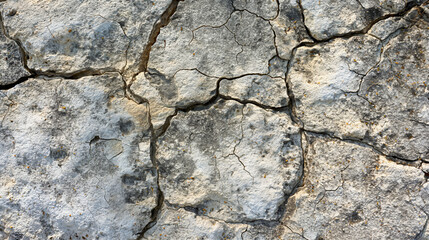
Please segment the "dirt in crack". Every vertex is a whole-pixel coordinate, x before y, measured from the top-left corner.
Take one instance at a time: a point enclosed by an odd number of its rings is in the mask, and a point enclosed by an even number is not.
[[[150,54],[151,49],[157,38],[162,28],[168,25],[170,21],[171,17],[176,11],[178,5],[180,1],[184,1],[182,0],[172,0],[171,4],[168,7],[161,16],[159,20],[155,23],[151,32],[149,36],[148,41],[145,48],[142,53],[140,61],[139,72],[146,72]]]

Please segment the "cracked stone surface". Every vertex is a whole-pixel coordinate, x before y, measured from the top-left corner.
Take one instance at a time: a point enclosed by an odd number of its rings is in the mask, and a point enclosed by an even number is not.
[[[342,138],[361,139],[365,142],[374,146],[385,154],[405,159],[414,160],[420,159],[429,160],[429,152],[427,147],[429,143],[429,121],[428,108],[429,104],[427,83],[428,79],[428,66],[426,62],[428,58],[428,23],[420,19],[410,27],[398,32],[393,27],[397,33],[381,42],[377,39],[368,35],[352,37],[345,40],[339,38],[330,42],[310,47],[299,48],[291,67],[288,78],[291,83],[292,89],[296,99],[296,114],[302,121],[306,130],[329,133]]]
[[[17,43],[9,39],[7,39],[5,35],[0,31],[0,85],[5,85],[12,84],[16,82],[21,78],[29,76],[31,74],[23,67],[22,60],[23,56],[21,55],[19,47]]]
[[[224,96],[236,99],[255,102],[267,106],[274,107],[278,108],[287,106],[289,102],[286,86],[283,78],[273,78],[269,76],[265,75],[249,75],[237,79],[231,80],[223,80],[220,82],[219,93]]]
[[[139,64],[141,51],[145,46],[153,25],[171,2],[170,0],[144,1],[125,1],[119,0],[109,1],[87,0],[60,1],[53,3],[49,1],[39,0],[29,3],[25,0],[14,0],[4,2],[1,10],[6,31],[11,38],[21,42],[24,49],[28,55],[28,67],[37,71],[53,73],[69,74],[85,70],[97,70],[120,71],[126,68],[132,70]]]
[[[1,111],[1,134],[0,213],[0,225],[9,232],[2,236],[8,239],[20,239],[13,236],[24,236],[28,239],[67,239],[72,236],[85,237],[92,239],[103,238],[129,239],[134,237],[149,220],[152,208],[156,206],[156,172],[150,158],[149,148],[148,113],[145,105],[139,105],[125,98],[119,74],[107,74],[102,76],[82,78],[78,80],[50,79],[31,79],[2,94],[0,100],[3,107]]]
[[[331,37],[364,30],[365,28],[370,27],[373,22],[386,16],[401,12],[407,9],[408,6],[411,6],[425,2],[422,0],[349,0],[334,3],[332,0],[320,0],[315,1],[311,0],[300,0],[305,18],[305,23],[315,39],[320,40],[328,39]]]
[[[350,239],[429,239],[429,58],[429,1],[425,0],[158,0],[73,0],[69,1],[29,0],[0,0],[0,239],[15,240],[122,239],[131,240],[154,239],[291,239],[295,240]]]
[[[287,210],[283,223],[292,231],[299,234],[307,239],[332,239],[349,238],[354,239],[358,236],[365,236],[375,239],[414,239],[422,230],[428,217],[418,205],[411,202],[415,195],[420,191],[425,180],[423,172],[412,166],[401,165],[388,160],[367,146],[309,134],[307,139],[305,177],[303,186],[287,203]],[[288,239],[288,233],[283,238]]]
[[[269,22],[247,11],[234,11],[228,1],[208,1],[211,8],[215,8],[218,16],[215,20],[206,17],[207,7],[199,7],[205,1],[186,1],[180,4],[169,25],[162,29],[157,41],[153,46],[148,64],[148,69],[154,69],[164,75],[171,77],[178,71],[184,69],[196,69],[206,75],[216,77],[235,77],[250,73],[268,74],[268,62],[276,53],[274,42],[274,35]],[[193,12],[189,17],[188,12]]]
[[[250,104],[242,105],[233,101],[221,101],[207,109],[201,109],[187,113],[179,112],[164,135],[158,140],[157,149],[163,149],[157,152],[156,157],[160,165],[160,186],[168,203],[183,207],[190,207],[201,214],[227,221],[233,221],[274,220],[278,218],[279,207],[285,200],[285,195],[291,193],[301,177],[302,161],[299,131],[286,114],[262,109]],[[264,195],[259,194],[264,191]]]

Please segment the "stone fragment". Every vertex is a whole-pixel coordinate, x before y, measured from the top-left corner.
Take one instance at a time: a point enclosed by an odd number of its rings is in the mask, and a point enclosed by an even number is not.
[[[427,96],[427,81],[428,69],[426,64],[428,53],[428,23],[420,19],[415,25],[392,36],[384,45],[374,38],[367,36],[352,37],[347,40],[337,39],[328,43],[310,47],[299,48],[297,52],[288,77],[296,100],[296,113],[303,123],[307,130],[330,133],[341,138],[361,139],[365,142],[374,146],[385,154],[409,160],[429,159],[429,151],[427,147],[429,143],[429,100]]]
[[[233,12],[232,6],[225,4],[225,1],[215,1],[213,7],[217,9],[225,21],[213,26],[211,18],[206,16],[205,8],[198,8],[200,1],[185,1],[180,4],[169,25],[161,29],[161,32],[152,48],[148,64],[149,71],[154,70],[168,77],[172,77],[177,71],[184,69],[195,69],[206,75],[216,77],[235,77],[251,73],[268,74],[268,61],[276,54],[274,43],[274,34],[268,21],[246,11],[239,11]],[[188,17],[188,12],[193,12],[192,18]],[[194,22],[199,22],[198,27]]]
[[[359,117],[369,111],[364,107],[369,104],[363,99],[356,95],[360,87],[362,77],[376,64],[379,58],[379,40],[370,36],[360,36],[347,39],[337,39],[329,43],[319,44],[312,47],[302,47],[297,50],[288,75],[288,81],[290,81],[291,88],[296,100],[296,113],[298,117],[304,125],[305,129],[320,132],[332,132],[341,137],[362,138],[364,137],[368,127]]]
[[[299,129],[292,124],[288,116],[284,113],[264,110],[251,104],[242,105],[234,101],[224,101],[220,100],[213,106],[187,112],[180,112],[171,120],[171,124],[164,135],[158,139],[156,157],[160,165],[160,183],[166,202],[175,206],[190,207],[199,214],[226,221],[235,222],[262,220],[275,220],[279,218],[279,209],[300,179],[302,166]]]
[[[416,23],[420,18],[421,14],[419,9],[412,9],[409,14],[403,17],[396,17],[388,18],[384,20],[377,22],[367,33],[378,38],[383,41],[389,40],[389,37],[394,37],[395,34],[399,34],[401,30],[406,29],[410,27]]]
[[[249,75],[237,79],[231,80],[222,80],[220,83],[219,93],[224,96],[229,97],[235,99],[247,101],[252,101],[266,106],[279,108],[282,107],[287,106],[289,101],[287,93],[286,85],[284,79],[280,78],[273,78],[267,75]]]
[[[114,73],[107,73],[101,76],[84,77],[77,80],[53,79],[30,79],[9,90],[1,92],[0,158],[0,224],[7,235],[21,235],[25,239],[67,239],[76,237],[90,239],[133,239],[150,220],[151,211],[156,205],[156,171],[150,159],[150,138],[147,105],[139,105],[125,98],[121,76]]]
[[[306,30],[300,8],[298,2],[294,0],[279,0],[279,12],[278,16],[274,19],[270,21],[272,28],[275,33],[275,40],[278,56],[283,59],[290,60],[293,49],[303,42],[312,42],[312,41]]]
[[[400,0],[346,0],[333,3],[331,0],[320,0],[316,1],[310,0],[300,0],[305,18],[305,23],[314,38],[318,40],[323,40],[331,38],[335,36],[343,35],[352,32],[362,31],[378,20],[387,15],[399,13],[407,9],[407,7],[412,5],[421,4],[424,0],[408,0],[404,1]]]
[[[273,78],[284,78],[288,67],[287,68],[288,61],[286,60],[284,60],[276,56],[272,58],[269,63],[269,74],[267,74]]]
[[[152,123],[155,129],[160,128],[165,122],[167,118],[175,113],[176,108],[184,108],[198,103],[202,104],[210,100],[216,94],[217,78],[208,77],[195,70],[179,70],[174,76],[170,77],[155,72],[151,73],[142,73],[137,76],[136,79],[131,86],[131,90],[145,101],[149,102]]]
[[[233,0],[233,4],[236,9],[242,10],[246,10],[259,16],[267,20],[269,19],[270,20],[276,18],[279,10],[278,1],[266,0]]]
[[[7,39],[3,33],[0,28],[0,86],[3,85],[13,84],[21,78],[31,75],[24,67],[22,60],[22,56],[20,52],[19,46],[13,40]]]
[[[308,148],[306,148],[306,159],[305,180],[303,186],[288,200],[285,217],[282,222],[291,230],[302,235],[306,239],[357,239],[371,237],[375,239],[413,239],[421,233],[425,226],[428,216],[416,205],[411,203],[412,197],[420,191],[421,186],[425,181],[423,172],[414,167],[401,165],[388,160],[368,147],[357,144],[310,135],[308,137]]]
[[[176,209],[164,207],[156,224],[153,228],[149,229],[144,236],[144,239],[232,239],[237,240],[241,239],[242,233],[246,231],[248,225],[242,224],[229,224],[212,219],[197,215],[193,212],[182,209]]]
[[[372,106],[371,117],[368,124],[370,128],[369,134],[370,138],[369,142],[387,154],[406,159],[414,160],[421,159],[429,161],[429,115],[429,107],[428,80],[429,70],[428,66],[429,58],[429,23],[424,21],[419,21],[411,28],[402,30],[400,34],[390,40],[384,49],[380,63],[367,74],[363,79],[359,94],[365,98]]]
[[[151,31],[154,24],[169,5],[172,0],[162,0],[154,2],[146,1],[123,1],[117,0],[109,1],[83,0],[60,1],[53,3],[49,1],[37,1],[13,0],[5,2],[1,12],[7,33],[13,38],[21,41],[29,57],[28,62],[28,67],[35,70],[50,73],[71,74],[87,70],[120,71],[126,68],[135,71],[139,64],[142,52],[148,40]]]

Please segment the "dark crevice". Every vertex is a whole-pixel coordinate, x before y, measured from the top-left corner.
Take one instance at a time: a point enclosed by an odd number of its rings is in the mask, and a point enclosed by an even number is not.
[[[11,89],[20,84],[25,82],[29,79],[35,77],[32,75],[28,76],[27,76],[19,78],[16,82],[8,84],[2,85],[0,85],[0,90],[7,90]]]
[[[145,226],[142,230],[142,231],[137,234],[137,238],[135,239],[139,240],[143,239],[146,232],[150,229],[157,223],[160,212],[164,203],[164,195],[161,189],[159,181],[160,179],[159,163],[157,159],[156,158],[156,145],[158,138],[158,137],[155,133],[154,127],[153,127],[151,119],[150,112],[149,113],[149,119],[151,136],[150,143],[150,158],[152,163],[156,170],[157,175],[156,177],[157,191],[156,189],[157,195],[157,205],[152,209],[151,214],[150,221]]]
[[[40,72],[42,71],[33,71],[36,73],[34,77],[49,77],[51,78],[56,77],[66,79],[72,79],[74,80],[90,76],[99,76],[109,72],[118,72],[113,69],[83,69],[85,70],[80,70],[75,72],[69,73],[59,73],[52,71]]]
[[[243,221],[236,221],[224,220],[214,217],[207,215],[203,209],[202,211],[202,208],[198,206],[198,204],[191,206],[185,206],[178,204],[173,204],[168,202],[168,200],[164,200],[167,207],[170,207],[176,209],[182,209],[188,212],[190,212],[196,215],[197,216],[202,217],[213,220],[217,222],[220,222],[228,224],[242,224],[253,225],[253,226],[257,225],[261,225],[269,227],[274,227],[279,225],[280,221],[276,220],[272,220],[256,219],[252,220],[246,219],[241,220]]]
[[[293,92],[292,88],[292,84],[289,78],[288,77],[292,62],[293,62],[296,52],[299,46],[299,45],[293,49],[291,53],[291,57],[287,64],[287,67],[285,75],[285,83],[289,100],[288,108],[289,108],[291,114],[290,115],[293,122],[299,126],[303,126],[302,122],[301,122],[297,116],[296,111],[296,99]]]
[[[152,47],[155,43],[157,38],[160,33],[161,29],[162,28],[168,25],[172,16],[176,11],[178,5],[180,1],[184,1],[182,0],[172,0],[171,4],[170,4],[161,16],[159,20],[155,23],[150,34],[146,45],[141,56],[140,61],[139,71],[142,72],[146,72],[149,59],[150,53]]]
[[[288,107],[287,106],[277,107],[270,106],[262,104],[258,102],[252,100],[240,99],[232,97],[225,95],[219,94],[219,98],[226,100],[232,100],[240,103],[244,105],[248,104],[252,104],[256,106],[265,110],[280,111],[288,110],[287,109]]]

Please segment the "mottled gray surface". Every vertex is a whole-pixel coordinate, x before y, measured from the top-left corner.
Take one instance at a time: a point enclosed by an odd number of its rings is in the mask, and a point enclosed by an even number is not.
[[[172,121],[166,133],[158,140],[156,157],[160,165],[160,186],[168,203],[183,207],[191,207],[201,214],[227,221],[235,221],[274,220],[279,218],[278,212],[280,206],[285,200],[285,194],[291,193],[299,181],[302,167],[302,160],[300,144],[300,136],[297,128],[286,114],[264,110],[251,104],[242,105],[233,101],[221,101],[208,109],[200,109],[187,113],[180,112]]]
[[[8,91],[2,92],[1,99],[2,105],[8,106],[1,110],[1,142],[0,183],[0,212],[2,229],[7,228],[7,234],[23,234],[29,239],[65,239],[76,235],[80,237],[88,235],[88,239],[102,238],[133,239],[149,220],[151,209],[156,206],[156,172],[150,159],[149,147],[150,137],[147,109],[145,105],[139,105],[125,98],[119,74],[106,74],[98,77],[85,77],[78,80],[52,79],[31,79]]]
[[[60,240],[77,239],[267,239],[319,240],[326,239],[429,239],[429,186],[427,182],[429,175],[429,2],[425,0],[162,0],[153,1],[95,0],[52,1],[48,0],[7,0],[0,3],[0,239],[15,240],[46,239]]]
[[[3,85],[13,84],[19,80],[30,75],[30,73],[24,68],[23,59],[24,56],[21,54],[20,49],[17,43],[7,38],[4,34],[2,29],[0,29],[0,86]]]

